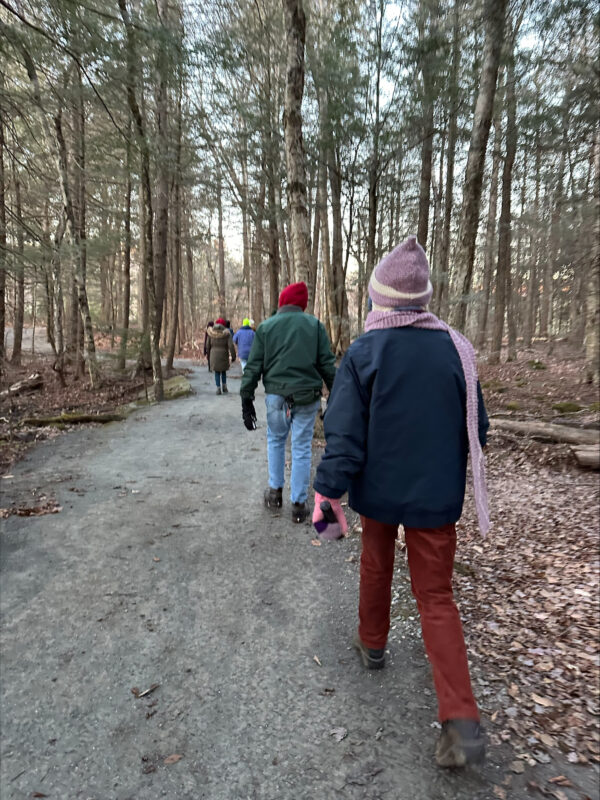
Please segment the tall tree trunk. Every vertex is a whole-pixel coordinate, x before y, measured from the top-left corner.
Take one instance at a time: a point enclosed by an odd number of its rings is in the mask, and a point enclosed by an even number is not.
[[[343,266],[342,211],[341,192],[342,184],[341,169],[339,161],[339,155],[331,145],[329,151],[328,166],[331,195],[332,223],[333,223],[331,271],[332,283],[330,292],[332,312],[332,330],[333,336],[332,347],[334,352],[343,353],[350,345],[350,330],[348,314],[348,304]]]
[[[140,183],[141,181],[144,230],[144,275],[148,298],[148,308],[150,335],[150,344],[155,395],[156,401],[162,401],[164,397],[159,339],[160,330],[157,324],[157,308],[153,258],[153,220],[149,149],[145,131],[144,122],[136,96],[136,65],[135,30],[132,24],[126,4],[126,0],[118,0],[120,12],[127,33],[127,90],[129,107],[134,122],[141,158]]]
[[[454,326],[461,330],[465,328],[468,301],[470,297],[481,196],[484,165],[488,138],[490,129],[497,78],[506,20],[506,11],[508,0],[485,0],[484,13],[486,30],[482,69],[477,100],[475,109],[464,184],[458,246],[455,260],[457,273],[456,286],[458,296],[452,317]]]
[[[123,281],[122,314],[120,350],[116,368],[125,370],[130,317],[131,271],[131,194],[132,190],[131,169],[131,144],[132,128],[130,116],[128,126],[128,136],[126,146],[126,201],[124,225]]]
[[[502,179],[502,201],[499,225],[498,260],[497,264],[494,323],[489,363],[499,363],[501,353],[505,311],[511,289],[511,213],[512,171],[516,153],[518,134],[516,119],[516,99],[513,55],[511,51],[509,64],[507,69],[506,92],[506,112],[507,116],[506,137],[506,151]]]
[[[600,133],[596,131],[594,147],[593,206],[594,204],[593,235],[594,245],[591,250],[590,257],[591,261],[588,280],[586,288],[587,292],[585,319],[585,333],[584,342],[587,380],[596,386],[600,386]]]
[[[156,315],[155,319],[157,340],[160,341],[165,297],[168,233],[169,225],[169,185],[170,181],[168,127],[168,84],[169,66],[167,34],[169,29],[168,8],[168,0],[157,0],[156,6],[162,30],[158,40],[157,65],[157,75],[158,83],[156,93],[157,136],[158,140],[156,198],[156,227],[154,261],[154,275],[156,298]]]
[[[366,268],[364,278],[365,285],[364,300],[366,317],[366,305],[368,301],[367,286],[372,272],[375,266],[376,254],[376,242],[378,191],[380,164],[379,144],[380,132],[380,98],[382,63],[382,38],[384,11],[383,2],[379,0],[378,8],[373,4],[371,8],[375,14],[376,34],[376,52],[375,95],[374,99],[375,109],[375,118],[373,132],[373,142],[368,174],[368,223]]]
[[[542,153],[540,128],[538,124],[535,135],[535,189],[533,213],[534,223],[530,226],[530,239],[531,243],[529,265],[529,276],[526,305],[526,315],[524,330],[523,343],[525,348],[531,347],[535,333],[537,302],[539,291],[538,265],[539,251],[539,234],[538,230],[539,222],[540,200],[541,164]],[[536,116],[539,116],[540,96],[538,86],[537,90],[536,103]]]
[[[501,147],[502,137],[501,125],[502,105],[502,96],[497,96],[493,121],[494,131],[494,140],[487,219],[486,224],[483,281],[483,297],[481,307],[477,337],[477,346],[480,350],[484,348],[486,340],[489,312],[491,289],[494,267],[494,256],[496,252],[497,211],[499,172],[502,155]]]
[[[16,252],[17,260],[15,272],[16,294],[16,301],[13,328],[13,346],[11,360],[12,365],[20,365],[21,361],[24,318],[25,295],[24,286],[24,233],[22,211],[21,188],[20,177],[13,159],[13,179],[15,199],[16,232],[17,244]]]
[[[173,305],[171,317],[171,326],[168,339],[166,367],[167,371],[172,371],[180,318],[180,298],[182,275],[181,210],[181,182],[182,178],[181,163],[182,139],[182,112],[181,83],[178,91],[177,114],[177,134],[175,166],[174,205],[174,228],[172,260],[174,275],[173,298]]]
[[[190,212],[186,202],[185,223],[185,242],[187,275],[187,282],[189,306],[190,332],[190,340],[193,346],[198,328],[197,321],[194,268],[193,254],[191,237]],[[246,242],[244,242],[244,249],[246,246]]]
[[[419,16],[419,41],[422,54],[421,59],[422,90],[421,157],[418,225],[417,238],[423,249],[427,250],[427,244],[429,224],[433,153],[434,119],[434,85],[431,62],[430,46],[425,42],[426,32],[431,36],[433,24],[433,17],[431,7],[431,0],[421,0]]]
[[[226,318],[226,290],[224,240],[223,231],[222,185],[221,184],[221,175],[219,171],[217,178],[217,199],[218,221],[218,249],[219,285],[219,311],[221,317]]]
[[[434,291],[433,307],[436,314],[441,315],[449,289],[448,272],[450,245],[450,233],[453,205],[455,155],[458,132],[458,79],[460,63],[460,8],[462,0],[455,0],[453,8],[453,24],[452,57],[450,77],[450,104],[444,206],[444,218],[442,231],[438,274]]]
[[[5,306],[6,284],[6,246],[7,242],[6,229],[6,185],[4,164],[5,134],[5,115],[3,102],[4,84],[4,75],[0,69],[0,379],[4,373],[5,349],[4,345],[5,337]]]
[[[304,68],[306,21],[302,0],[282,0],[286,27],[287,61],[285,100],[283,120],[286,157],[288,197],[288,206],[290,214],[292,251],[296,279],[309,284],[310,236],[307,206],[301,107],[304,88]]]

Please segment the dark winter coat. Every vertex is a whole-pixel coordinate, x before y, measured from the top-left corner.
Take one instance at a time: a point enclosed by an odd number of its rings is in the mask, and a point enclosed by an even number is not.
[[[237,345],[239,358],[247,361],[255,335],[255,331],[249,326],[244,326],[237,331],[234,336],[233,339],[234,344]]]
[[[306,313],[298,306],[287,305],[279,308],[278,312],[260,324],[256,332],[242,381],[240,392],[242,398],[254,399],[254,392],[262,375],[265,392],[292,398],[297,405],[308,405],[320,396],[323,382],[331,389],[336,374],[335,361],[324,326],[316,317]]]
[[[466,424],[466,385],[459,356],[449,335],[444,331],[407,327],[370,331],[351,344],[340,365],[324,419],[324,428],[327,445],[314,482],[315,489],[325,497],[338,498],[348,490],[350,506],[359,513],[383,523],[413,527],[432,528],[456,522],[460,518],[464,498],[468,447]],[[484,446],[489,423],[478,384],[479,440]]]
[[[209,361],[210,368],[216,372],[224,372],[228,370],[230,365],[230,356],[232,363],[236,357],[236,353],[230,332],[222,325],[216,324],[207,330],[208,335],[207,342],[207,354]]]

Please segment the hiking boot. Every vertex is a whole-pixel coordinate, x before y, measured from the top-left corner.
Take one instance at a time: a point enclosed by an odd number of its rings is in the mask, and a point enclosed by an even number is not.
[[[219,386],[216,390],[216,395],[221,395],[222,393],[221,389]]]
[[[228,393],[228,389],[226,385],[223,385],[222,390],[223,394]]]
[[[292,521],[296,523],[301,523],[305,521],[309,513],[309,507],[307,502],[302,502],[300,503],[292,503]]]
[[[368,669],[382,669],[385,665],[385,648],[378,649],[368,648],[362,641],[357,631],[353,641],[353,646],[357,649],[362,659],[364,666]]]
[[[270,487],[265,490],[264,495],[264,503],[267,508],[282,508],[282,488],[274,489]]]
[[[443,722],[442,729],[436,748],[436,761],[438,766],[448,768],[464,766],[471,763],[481,763],[485,757],[485,743],[479,722],[467,719],[455,719]]]

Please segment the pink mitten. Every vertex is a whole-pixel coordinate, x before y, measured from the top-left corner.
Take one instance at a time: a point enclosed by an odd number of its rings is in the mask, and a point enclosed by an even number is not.
[[[347,521],[339,499],[335,499],[323,496],[317,492],[315,494],[315,503],[312,520],[313,524],[324,520],[324,514],[320,507],[323,501],[328,501],[339,525],[341,531],[344,535],[347,533],[348,527]]]

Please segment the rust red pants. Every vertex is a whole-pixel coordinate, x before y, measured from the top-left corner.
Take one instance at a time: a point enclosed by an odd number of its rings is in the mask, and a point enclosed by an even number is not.
[[[458,719],[480,719],[471,686],[466,650],[461,622],[453,597],[452,578],[456,540],[455,526],[452,524],[432,529],[405,528],[405,534],[412,589],[420,615],[424,643],[431,666],[438,700],[439,720]],[[366,647],[377,649],[385,647],[390,625],[391,588],[398,526],[384,524],[362,516],[362,550],[360,570],[359,635]]]

